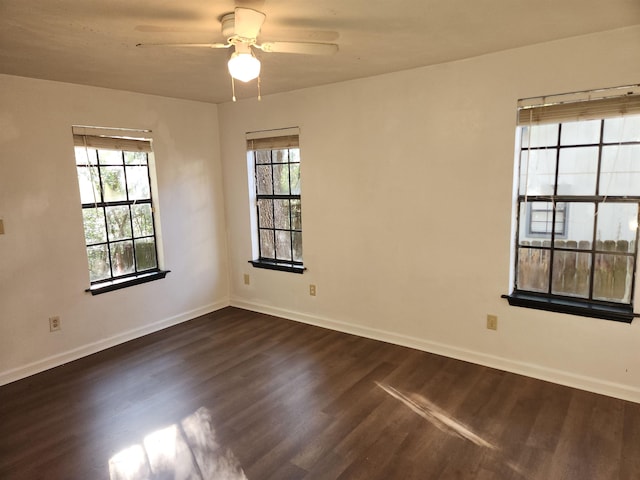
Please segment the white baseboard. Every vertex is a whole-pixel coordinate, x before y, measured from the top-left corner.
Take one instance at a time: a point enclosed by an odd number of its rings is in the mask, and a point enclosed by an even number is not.
[[[493,368],[579,389],[634,402],[640,403],[640,389],[629,385],[621,384],[529,363],[517,361],[484,353],[386,331],[334,320],[247,301],[232,297],[230,305],[235,307],[276,316],[308,324],[408,347]]]
[[[0,386],[7,384],[64,364],[126,342],[164,329],[229,306],[228,300],[223,300],[171,317],[157,321],[153,323],[121,333],[117,335],[48,357],[29,364],[0,373]]]

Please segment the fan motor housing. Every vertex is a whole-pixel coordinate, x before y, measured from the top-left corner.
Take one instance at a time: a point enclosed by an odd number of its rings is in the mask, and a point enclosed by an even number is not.
[[[235,35],[235,17],[234,13],[228,13],[221,18],[221,28],[222,34],[225,38],[229,39]]]

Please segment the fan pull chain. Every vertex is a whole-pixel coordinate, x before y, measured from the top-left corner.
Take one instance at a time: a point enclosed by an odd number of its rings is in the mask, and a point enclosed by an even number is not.
[[[261,81],[260,77],[257,77],[257,85],[258,95],[257,97],[258,101],[261,101]],[[231,77],[232,89],[232,101],[235,102],[237,101],[235,93],[235,84],[234,77]]]

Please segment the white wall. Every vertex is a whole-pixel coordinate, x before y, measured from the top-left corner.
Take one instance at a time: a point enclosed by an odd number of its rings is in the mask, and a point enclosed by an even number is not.
[[[236,305],[411,346],[640,402],[640,322],[626,324],[508,306],[500,296],[509,291],[511,218],[516,101],[520,98],[640,82],[640,65],[637,54],[640,43],[640,26],[528,47],[442,65],[288,93],[218,106],[229,246],[231,303]],[[303,243],[306,272],[302,275],[251,268],[247,262],[252,256],[244,140],[245,131],[299,126],[302,158]],[[498,332],[485,329],[486,314],[499,316]],[[308,284],[317,284],[317,297],[309,297]],[[251,275],[251,285],[243,285],[244,273]]]
[[[216,105],[212,105],[89,87],[0,75],[0,218],[4,220],[5,234],[0,236],[0,384],[5,383],[112,345],[228,305],[228,273]],[[165,279],[96,296],[84,292],[89,283],[71,129],[73,124],[152,130],[159,190],[153,194],[158,199],[165,268],[171,270]],[[48,316],[61,316],[62,328],[60,332],[49,333]]]

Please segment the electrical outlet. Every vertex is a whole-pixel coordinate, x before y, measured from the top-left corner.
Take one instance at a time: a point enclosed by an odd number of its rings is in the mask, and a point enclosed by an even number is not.
[[[487,319],[486,328],[492,330],[497,330],[498,326],[498,317],[495,315],[487,315]]]
[[[250,285],[250,275],[248,274],[244,274],[244,284],[246,285]]]
[[[57,331],[61,330],[61,321],[59,316],[51,316],[53,317],[49,317],[50,331],[51,332]]]
[[[309,287],[309,292],[310,296],[316,296],[316,285],[312,284],[310,284]]]

